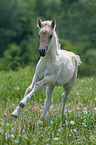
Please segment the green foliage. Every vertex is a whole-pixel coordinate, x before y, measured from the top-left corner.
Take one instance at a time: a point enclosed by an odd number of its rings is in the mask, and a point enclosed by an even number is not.
[[[13,70],[17,70],[20,66],[23,66],[31,64],[36,64],[39,56],[38,53],[38,49],[36,49],[36,44],[34,49],[34,47],[35,46],[30,43],[27,42],[29,41],[22,41],[20,45],[15,45],[17,44],[13,43],[10,45],[9,44],[9,48],[4,52],[4,56],[0,61],[0,70],[6,70],[4,71],[8,70],[7,71],[11,69]]]
[[[12,40],[15,37],[19,37],[21,34],[23,30],[23,23],[25,23],[26,19],[25,20],[24,14],[25,6],[23,2],[18,0],[10,0],[4,1],[0,0],[0,15],[1,13],[0,18],[0,45],[1,43],[0,47],[1,47],[0,53],[3,53],[1,52],[5,50],[2,49],[6,49],[8,45]]]
[[[54,17],[56,20],[56,31],[58,35],[59,39],[60,37],[61,48],[66,50],[75,52],[75,53],[80,55],[83,63],[80,69],[80,74],[82,71],[82,75],[95,75],[95,69],[94,64],[95,60],[96,40],[96,1],[94,0],[59,0],[50,0],[46,1],[42,0],[9,0],[3,1],[5,0],[0,0],[0,56],[2,59],[0,58],[0,70],[16,69],[20,66],[23,65],[29,65],[31,62],[35,64],[37,62],[38,58],[37,51],[38,47],[37,32],[38,34],[37,23],[37,17],[43,18],[41,19],[44,20],[50,20]],[[87,74],[87,71],[90,67],[90,73],[88,72]],[[84,67],[87,67],[86,71],[85,71]],[[89,57],[90,52],[92,55],[90,56]],[[94,55],[93,56],[93,51],[94,51]],[[91,52],[92,49],[92,53]]]
[[[63,119],[60,117],[62,105],[62,93],[64,92],[62,87],[56,87],[53,93],[53,101],[52,105],[47,114],[46,119],[45,118],[43,122],[38,122],[41,114],[43,110],[43,108],[45,97],[45,89],[38,92],[33,96],[26,106],[19,115],[16,119],[11,120],[10,117],[11,114],[18,104],[19,102],[23,97],[25,91],[28,86],[30,85],[32,77],[35,71],[33,67],[26,67],[16,72],[10,71],[5,73],[4,71],[0,72],[0,108],[1,121],[0,126],[0,137],[1,145],[6,144],[13,144],[11,145],[20,144],[26,144],[30,145],[41,144],[43,145],[48,144],[53,144],[51,145],[59,144],[63,145],[64,144],[68,145],[72,144],[91,145],[89,144],[95,145],[96,140],[95,131],[96,106],[96,90],[95,92],[96,86],[96,77],[77,79],[76,83],[72,90],[68,101],[66,105],[65,114]]]
[[[74,52],[75,53],[77,53],[77,48],[78,50],[77,46],[76,46],[72,44],[67,40],[60,39],[61,49]]]

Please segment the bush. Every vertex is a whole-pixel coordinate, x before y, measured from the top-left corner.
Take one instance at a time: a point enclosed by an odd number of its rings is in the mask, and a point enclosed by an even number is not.
[[[9,44],[9,48],[4,52],[4,56],[0,61],[0,70],[4,70],[6,71],[10,69],[15,70],[16,70],[21,66],[29,65],[32,64],[36,64],[38,59],[38,50],[37,52],[38,48],[36,43],[36,46],[35,43],[28,43],[28,41],[23,41],[19,44],[21,45],[17,45],[14,43],[13,42],[10,46]]]
[[[79,76],[83,77],[84,76],[90,76],[88,77],[96,75],[96,68],[92,67],[92,66],[85,63],[83,63],[80,65],[79,72]]]

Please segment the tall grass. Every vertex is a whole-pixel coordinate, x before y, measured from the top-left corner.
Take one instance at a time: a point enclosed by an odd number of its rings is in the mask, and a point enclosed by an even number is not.
[[[10,120],[10,116],[12,112],[18,104],[19,102],[23,97],[23,95],[26,89],[30,84],[35,70],[29,67],[27,67],[23,69],[18,70],[20,71],[14,72],[10,71],[6,73],[2,71],[1,73],[0,71],[0,115],[0,131],[1,135],[0,140],[2,145],[20,145],[24,144],[33,145],[69,145],[73,145],[77,144],[82,145],[95,145],[96,141],[96,123],[95,125],[96,117],[96,78],[94,77],[77,79],[77,80],[68,100],[66,107],[64,119],[61,118],[62,98],[63,88],[59,86],[55,88],[53,95],[53,102],[48,112],[46,117],[43,122],[39,120],[41,114],[43,110],[43,107],[44,101],[46,97],[45,93],[45,89],[41,90],[34,95],[26,106],[19,115],[17,119]]]

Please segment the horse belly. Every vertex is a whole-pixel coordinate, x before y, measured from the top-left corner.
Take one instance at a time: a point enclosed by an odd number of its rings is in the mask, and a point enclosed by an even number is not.
[[[74,73],[75,67],[74,63],[71,61],[69,62],[71,63],[66,62],[66,63],[61,65],[59,73],[57,80],[57,84],[59,85],[63,85],[69,82],[71,79]]]

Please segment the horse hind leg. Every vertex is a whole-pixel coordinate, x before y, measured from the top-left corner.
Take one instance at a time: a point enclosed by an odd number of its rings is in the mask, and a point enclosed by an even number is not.
[[[77,71],[78,67],[77,66],[74,72],[73,76],[69,82],[67,84],[63,85],[64,91],[64,93],[62,95],[62,117],[64,117],[64,112],[66,103],[69,97],[69,95],[72,89],[76,79],[77,75]]]

